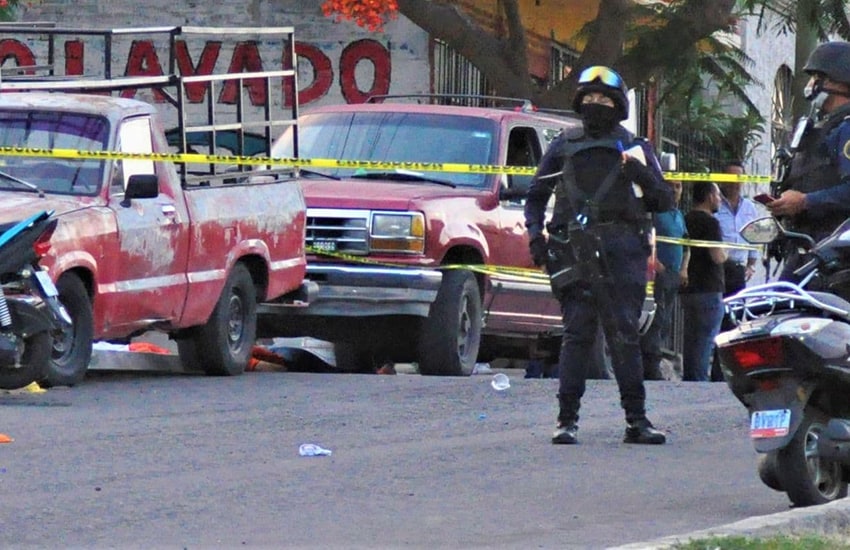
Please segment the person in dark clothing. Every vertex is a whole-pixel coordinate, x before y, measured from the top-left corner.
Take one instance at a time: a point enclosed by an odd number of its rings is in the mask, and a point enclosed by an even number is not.
[[[692,246],[688,268],[687,284],[683,286],[681,297],[683,310],[685,338],[683,348],[683,379],[687,381],[708,381],[711,370],[711,361],[714,348],[714,339],[719,331],[724,312],[722,297],[725,288],[723,264],[727,258],[727,250],[721,247],[701,246]],[[695,241],[723,242],[720,224],[714,215],[720,207],[721,195],[718,185],[712,182],[697,182],[693,188],[693,208],[685,217],[689,238]]]
[[[654,295],[656,306],[655,316],[646,333],[641,336],[640,340],[645,380],[660,380],[664,378],[661,367],[663,345],[668,341],[672,327],[673,313],[680,287],[687,281],[687,272],[689,260],[689,249],[678,243],[658,242],[656,252]],[[679,239],[687,238],[685,219],[678,207],[683,190],[683,182],[670,179],[669,184],[674,193],[674,207],[667,211],[656,213],[653,217],[653,222],[656,232],[656,237],[667,237]]]
[[[799,122],[791,144],[792,158],[785,177],[780,185],[781,196],[765,206],[770,212],[781,219],[788,229],[808,234],[818,241],[826,237],[850,216],[850,43],[838,41],[821,44],[811,54],[803,70],[810,76],[806,89],[806,97],[812,104],[812,116],[804,118]],[[795,248],[786,253],[782,279],[786,279],[799,263]]]
[[[559,412],[552,442],[556,444],[577,444],[578,414],[588,372],[588,359],[601,321],[612,353],[612,362],[626,419],[624,443],[659,444],[666,442],[664,433],[655,429],[646,416],[642,361],[639,347],[638,322],[645,295],[647,264],[650,253],[648,212],[669,210],[673,204],[671,188],[664,182],[653,148],[646,140],[637,139],[619,123],[628,117],[627,89],[621,77],[608,67],[593,66],[581,71],[573,106],[583,120],[583,128],[563,131],[549,146],[530,185],[524,210],[531,254],[536,265],[546,265],[554,292],[561,305],[564,331],[559,359]],[[554,192],[555,203],[551,219],[545,226],[546,205]]]

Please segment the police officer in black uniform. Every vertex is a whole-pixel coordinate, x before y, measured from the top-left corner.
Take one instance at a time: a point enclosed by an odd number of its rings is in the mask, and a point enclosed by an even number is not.
[[[835,41],[822,44],[813,51],[803,69],[810,77],[806,90],[806,97],[812,104],[812,115],[803,119],[798,125],[791,143],[792,157],[785,176],[780,185],[781,197],[766,205],[770,212],[781,219],[789,229],[807,234],[818,240],[825,238],[850,215],[850,42]],[[791,250],[785,259],[786,263],[782,278],[788,278],[791,272],[799,263],[795,251]]]
[[[648,212],[669,210],[673,205],[672,190],[663,180],[655,153],[647,140],[637,139],[619,123],[628,117],[627,87],[620,76],[608,67],[592,66],[581,72],[572,108],[582,116],[583,128],[563,131],[552,143],[542,159],[528,192],[525,214],[532,256],[536,265],[546,265],[554,291],[561,304],[564,329],[560,358],[559,414],[552,442],[556,444],[577,444],[579,408],[588,372],[588,359],[601,320],[612,355],[613,367],[626,417],[625,443],[664,444],[665,434],[655,429],[646,416],[643,368],[639,345],[638,323],[645,296],[647,265],[650,252]],[[546,205],[554,192],[555,202],[552,219],[544,226]]]

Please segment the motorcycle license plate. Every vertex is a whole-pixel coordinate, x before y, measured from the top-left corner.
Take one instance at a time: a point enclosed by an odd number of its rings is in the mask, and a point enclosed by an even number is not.
[[[782,437],[788,434],[790,426],[791,412],[789,409],[781,409],[777,410],[768,410],[756,411],[752,414],[751,419],[750,435],[752,439]]]
[[[58,292],[55,286],[47,273],[43,271],[35,271],[35,276],[44,292],[49,297],[53,297],[58,296]]]

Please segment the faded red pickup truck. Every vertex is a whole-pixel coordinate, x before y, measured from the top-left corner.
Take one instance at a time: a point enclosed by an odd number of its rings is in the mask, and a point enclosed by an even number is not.
[[[151,103],[108,95],[115,90],[153,90],[174,97],[182,151],[194,137],[240,136],[248,128],[265,136],[265,155],[271,146],[273,125],[295,123],[298,108],[261,106],[266,116],[248,121],[248,110],[206,104],[189,106],[184,101],[186,85],[209,88],[235,81],[240,105],[247,105],[241,83],[248,77],[292,84],[296,70],[185,78],[179,76],[85,79],[4,75],[0,96],[0,146],[82,151],[76,158],[43,158],[0,153],[0,220],[19,219],[40,210],[55,210],[59,223],[51,241],[50,256],[44,261],[75,324],[72,329],[56,338],[52,365],[45,381],[47,385],[72,385],[83,379],[92,353],[92,340],[122,341],[148,330],[162,330],[177,340],[181,359],[187,366],[217,375],[240,374],[247,365],[255,341],[257,301],[300,299],[305,289],[305,201],[293,170],[270,170],[260,179],[252,169],[218,164],[191,165],[134,158],[87,158],[85,152],[170,153],[159,108]],[[186,38],[179,28],[161,30],[167,47]],[[278,34],[292,47],[292,28],[281,28]],[[213,29],[218,37],[226,35],[223,29]]]
[[[517,276],[516,268],[533,268],[524,221],[524,198],[532,176],[383,169],[378,166],[343,168],[314,173],[303,171],[303,186],[308,207],[307,244],[315,254],[308,256],[307,277],[320,287],[307,308],[295,309],[271,301],[260,305],[260,336],[308,336],[334,342],[337,366],[347,370],[369,370],[385,361],[417,363],[421,374],[469,375],[477,362],[501,358],[557,357],[561,327],[560,310],[546,279]],[[449,163],[535,167],[551,140],[566,126],[581,124],[577,118],[548,115],[536,111],[526,102],[513,102],[506,108],[455,106],[430,102],[453,103],[456,97],[416,98],[424,104],[393,101],[317,108],[299,118],[298,152],[305,158],[424,163]],[[272,150],[276,157],[293,157],[293,134],[285,133]],[[651,293],[645,303],[643,325],[647,327],[655,310]],[[484,104],[489,98],[471,98]]]

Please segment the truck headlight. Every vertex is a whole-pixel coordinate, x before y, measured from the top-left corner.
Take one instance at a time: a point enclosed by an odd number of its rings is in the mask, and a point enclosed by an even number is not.
[[[415,253],[424,253],[425,231],[424,214],[417,212],[393,213],[387,212],[373,212],[372,217],[370,235],[370,251],[377,252]]]

